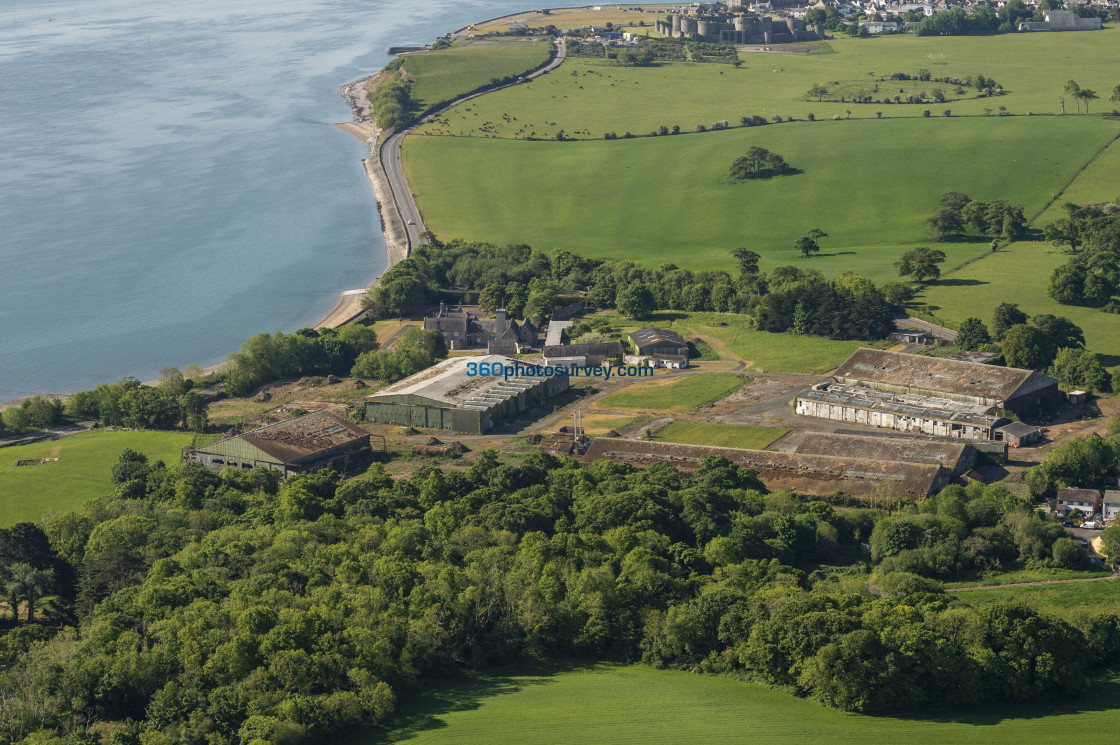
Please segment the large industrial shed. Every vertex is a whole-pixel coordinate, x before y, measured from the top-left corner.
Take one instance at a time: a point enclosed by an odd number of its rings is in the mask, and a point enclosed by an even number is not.
[[[970,404],[1005,408],[1023,417],[1039,408],[1052,405],[1059,400],[1058,381],[1030,370],[992,366],[956,360],[862,348],[854,353],[833,375],[835,382],[898,394],[907,394],[946,399]]]
[[[370,439],[369,434],[343,417],[327,409],[311,413],[221,440],[204,447],[183,451],[183,461],[198,462],[210,468],[221,469],[230,467],[248,469],[259,466],[282,471],[285,477],[313,472],[327,467],[346,472],[360,453],[369,451]]]
[[[366,420],[375,423],[451,430],[460,433],[484,434],[501,421],[513,417],[569,389],[569,379],[566,373],[499,355],[450,358],[382,390],[367,398],[365,410]],[[507,375],[506,370],[518,370]],[[480,374],[488,369],[491,374]]]
[[[908,433],[979,440],[994,439],[993,431],[1009,421],[1005,418],[986,415],[988,406],[911,394],[896,394],[869,388],[860,388],[832,383],[821,383],[796,398],[795,412],[799,415],[890,429]]]

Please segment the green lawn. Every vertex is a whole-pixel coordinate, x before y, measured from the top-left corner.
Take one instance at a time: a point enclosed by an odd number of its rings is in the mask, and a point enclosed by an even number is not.
[[[995,306],[1003,302],[1015,302],[1029,315],[1052,314],[1067,317],[1084,330],[1088,348],[1105,356],[1106,365],[1120,366],[1120,317],[1090,308],[1062,305],[1051,299],[1046,293],[1051,272],[1069,259],[1069,255],[1050,243],[1040,240],[1015,242],[943,276],[941,280],[930,285],[914,300],[917,305],[931,305],[935,316],[955,325],[968,316],[978,316],[990,326]],[[1060,216],[1062,204],[1068,201],[1080,203],[1102,203],[1120,198],[1120,187],[1116,175],[1120,170],[1120,140],[1114,140],[1101,155],[1084,169],[1046,212],[1034,222],[1036,228]]]
[[[422,111],[486,84],[490,79],[516,75],[536,67],[548,59],[550,41],[536,39],[511,39],[499,41],[460,41],[445,49],[404,55],[403,69],[415,79],[411,91],[413,101]]]
[[[1018,600],[1039,611],[1060,616],[1068,616],[1086,613],[1092,614],[1104,612],[1120,614],[1120,587],[1115,580],[1091,581],[1034,586],[959,591],[952,594],[971,604],[979,606],[1007,600]]]
[[[621,391],[604,397],[597,402],[596,408],[675,413],[689,411],[709,402],[722,398],[747,383],[747,377],[732,373],[696,373],[661,377],[632,384]]]
[[[755,449],[763,449],[787,433],[786,429],[748,425],[731,425],[701,422],[672,422],[658,431],[653,439],[666,442],[736,448]]]
[[[1119,130],[1118,123],[1088,117],[984,117],[797,123],[677,136],[589,142],[530,142],[471,138],[409,136],[402,155],[427,226],[441,237],[504,243],[525,243],[544,250],[560,248],[590,257],[634,260],[653,265],[669,261],[691,269],[734,269],[729,251],[742,245],[763,254],[763,269],[786,263],[811,266],[833,277],[848,268],[880,282],[897,277],[893,263],[908,248],[929,242],[924,223],[944,191],[964,191],[977,199],[1004,198],[1024,204],[1027,215],[1034,217]],[[802,173],[756,182],[727,183],[727,169],[734,159],[755,144],[779,153]],[[987,253],[987,241],[939,245],[948,255],[948,268]],[[819,256],[805,261],[793,247],[797,238],[815,226],[828,233]]]
[[[1008,571],[997,574],[970,579],[945,583],[946,588],[986,585],[1003,585],[1030,582],[1055,580],[1078,579],[1094,576],[1106,576],[1110,573],[1104,570],[1098,571],[1081,571],[1053,568],[1044,569],[1020,569]]]
[[[1006,745],[1083,745],[1120,728],[1120,682],[1112,678],[1095,684],[1092,692],[1067,703],[1048,703],[936,712],[924,717],[875,717],[842,713],[756,684],[647,667],[606,664],[565,671],[515,672],[433,687],[401,710],[396,728],[373,732],[353,740],[354,745],[401,743],[416,745],[516,743],[520,745],[657,743],[669,744],[816,745]]]
[[[171,432],[93,431],[65,437],[58,440],[0,449],[0,527],[6,527],[21,521],[33,521],[50,512],[79,509],[86,500],[104,495],[112,489],[110,477],[112,468],[123,449],[129,448],[146,454],[150,460],[162,460],[169,465],[178,463],[181,449],[191,443],[191,434]],[[19,467],[15,466],[16,460],[45,458],[58,457],[59,461]]]
[[[700,337],[715,340],[722,349],[712,347],[721,357],[742,359],[753,371],[783,373],[821,373],[834,370],[860,346],[884,347],[887,342],[839,341],[816,337],[776,334],[754,330],[751,319],[742,315],[723,313],[692,313],[676,311],[661,311],[653,314],[650,319],[638,322],[613,314],[602,314],[620,333],[624,334],[637,329],[652,326],[671,329],[688,338]]]
[[[646,134],[662,125],[686,130],[724,120],[736,125],[743,115],[805,119],[812,112],[822,126],[832,126],[834,116],[873,120],[879,110],[885,117],[919,117],[926,107],[938,118],[947,107],[955,115],[982,116],[1004,105],[1011,114],[1058,114],[1064,84],[1071,78],[1102,97],[1091,106],[1094,114],[1117,107],[1106,99],[1117,82],[1116,70],[1120,68],[1120,27],[1097,32],[1069,34],[1012,34],[987,37],[919,37],[904,35],[867,39],[841,38],[828,42],[835,54],[740,54],[743,66],[737,70],[725,64],[669,63],[647,68],[620,68],[612,60],[569,58],[558,70],[526,85],[510,88],[467,104],[473,110],[453,110],[429,131],[479,136],[552,138],[561,129],[570,137],[602,138],[606,132]],[[882,104],[882,97],[905,96],[941,88],[949,99],[957,98],[956,86],[933,82],[878,80],[897,72],[915,75],[924,67],[935,77],[969,78],[981,74],[999,81],[1006,95],[979,99],[975,87],[964,88],[963,99],[919,104]],[[854,138],[845,131],[832,131],[834,142],[850,145],[841,149],[858,162],[876,155],[884,140],[873,133]],[[806,93],[815,83],[827,86],[834,97],[867,93],[880,102],[865,104],[818,101]],[[1069,115],[1076,114],[1075,101],[1066,95]],[[910,144],[920,147],[923,139],[915,138]],[[518,117],[506,122],[503,113]],[[491,122],[484,133],[479,126]]]

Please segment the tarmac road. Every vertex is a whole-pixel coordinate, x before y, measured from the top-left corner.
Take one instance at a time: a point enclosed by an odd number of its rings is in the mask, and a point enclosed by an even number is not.
[[[400,153],[401,144],[403,140],[414,128],[430,121],[448,109],[470,99],[537,77],[554,69],[562,63],[566,55],[566,43],[561,38],[558,42],[557,56],[548,65],[510,84],[460,98],[429,114],[409,128],[393,134],[384,142],[379,150],[379,158],[387,176],[395,205],[407,232],[409,253],[419,242],[419,235],[426,230],[403,170]]]

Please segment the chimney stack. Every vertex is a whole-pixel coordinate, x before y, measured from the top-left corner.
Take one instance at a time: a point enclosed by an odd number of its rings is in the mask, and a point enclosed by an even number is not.
[[[505,323],[506,319],[506,313],[505,309],[498,309],[495,311],[496,315],[496,331],[500,331],[503,327]]]

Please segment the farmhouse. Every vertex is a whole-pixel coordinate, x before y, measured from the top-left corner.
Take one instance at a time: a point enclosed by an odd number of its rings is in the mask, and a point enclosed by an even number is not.
[[[325,468],[333,468],[341,472],[347,471],[358,455],[369,450],[370,440],[369,434],[343,417],[327,409],[321,410],[224,439],[210,445],[185,451],[182,458],[186,462],[198,462],[209,468],[218,470],[229,467],[248,469],[259,466],[283,472],[285,477],[313,472]]]
[[[462,433],[484,434],[502,421],[516,416],[567,390],[569,386],[568,375],[545,367],[499,355],[474,357],[452,357],[367,397],[364,416],[368,422],[450,430]]]
[[[906,394],[945,399],[979,406],[1004,408],[1022,416],[1032,413],[1040,407],[1052,405],[1060,399],[1056,380],[1032,371],[862,348],[852,354],[833,375],[833,381],[846,385],[899,394]]]
[[[828,495],[838,490],[851,495],[871,495],[884,491],[919,499],[940,489],[950,478],[949,470],[937,462],[889,461],[866,458],[715,447],[601,437],[595,439],[581,459],[586,465],[603,458],[646,465],[665,461],[683,469],[697,469],[709,455],[720,455],[739,465],[756,470],[760,479],[771,489],[789,489],[803,494]]]
[[[424,318],[424,330],[438,330],[443,337],[449,350],[460,350],[485,343],[489,354],[512,354],[519,353],[533,345],[539,332],[539,328],[528,319],[521,323],[507,318],[505,309],[496,310],[494,320],[484,320],[463,309],[448,309],[442,301],[437,312]]]

